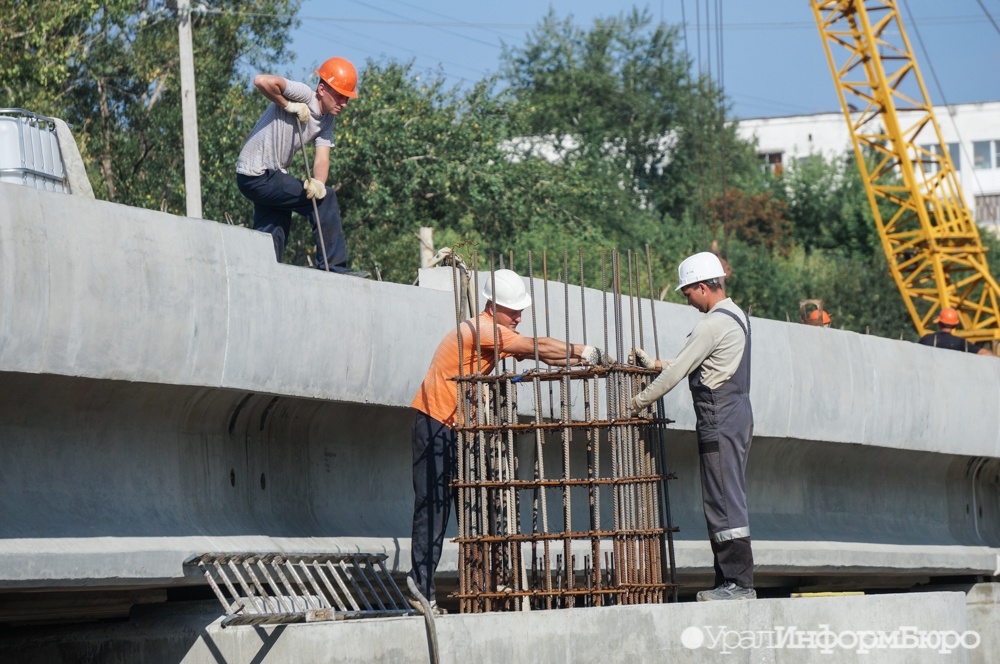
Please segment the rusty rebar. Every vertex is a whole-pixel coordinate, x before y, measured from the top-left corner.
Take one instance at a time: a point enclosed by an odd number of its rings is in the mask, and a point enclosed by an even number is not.
[[[474,351],[464,341],[459,352],[474,355],[455,378],[460,411],[455,429],[460,443],[458,476],[452,485],[459,495],[459,588],[455,595],[463,612],[613,605],[667,600],[676,596],[671,524],[665,482],[671,475],[665,471],[663,401],[634,417],[629,413],[630,401],[657,372],[623,364],[608,367],[572,366],[569,255],[564,251],[562,268],[565,356],[544,356],[566,366],[543,367],[538,328],[544,315],[546,336],[551,336],[547,271],[547,254],[543,254],[544,302],[532,308],[533,368],[520,373],[506,369],[497,320],[493,317],[493,362],[484,361],[480,318],[464,332],[456,304],[457,339],[475,333]],[[609,276],[606,251],[600,256],[604,353],[624,358],[627,346],[644,342],[638,254],[611,251]],[[549,437],[560,442],[562,474],[547,480],[543,447]],[[518,437],[532,437],[533,467],[527,475],[518,474]],[[584,253],[579,250],[581,339],[587,343]],[[548,524],[547,495],[562,495],[562,528]],[[531,382],[528,421],[518,421],[518,384]],[[576,515],[584,530],[574,530],[573,495],[587,496],[587,518]],[[520,499],[531,491],[531,527],[521,528]],[[606,522],[601,513],[600,486],[612,492],[611,510]],[[573,542],[590,544],[578,576]],[[536,293],[533,254],[527,253],[529,292],[534,302]],[[611,473],[602,472],[601,454],[602,438],[607,440]],[[586,458],[586,471],[574,475],[573,454]],[[549,384],[548,421],[543,416],[542,383]],[[474,290],[479,295],[478,260],[474,255]],[[573,413],[575,396],[582,396],[582,417]],[[495,263],[490,257],[490,280],[495,288]],[[559,389],[559,415],[554,411],[554,389]],[[655,312],[651,295],[650,308],[655,327]],[[530,565],[524,558],[530,543]],[[651,268],[647,247],[647,274]]]

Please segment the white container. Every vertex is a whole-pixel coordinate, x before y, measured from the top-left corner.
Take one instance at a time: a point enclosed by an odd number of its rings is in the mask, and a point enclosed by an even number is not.
[[[49,191],[66,192],[66,175],[54,124],[51,119],[20,109],[0,109],[0,182],[20,184]]]

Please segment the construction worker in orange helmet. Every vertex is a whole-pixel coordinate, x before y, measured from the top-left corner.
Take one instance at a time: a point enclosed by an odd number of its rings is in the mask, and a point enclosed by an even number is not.
[[[316,72],[323,81],[337,92],[349,98],[357,98],[357,73],[353,64],[347,59],[340,57],[334,57],[325,61]]]
[[[824,310],[818,309],[814,309],[808,316],[809,323],[812,325],[819,325],[823,327],[831,327],[832,320],[828,313]]]
[[[960,321],[957,309],[946,307],[941,309],[937,319],[939,331],[925,335],[919,340],[920,344],[934,347],[973,353],[981,355],[992,355],[992,352],[954,334],[953,330],[958,327]]]
[[[272,102],[261,116],[244,145],[237,162],[237,184],[242,194],[254,203],[254,229],[272,235],[276,258],[280,262],[290,234],[291,216],[293,212],[308,218],[313,226],[317,249],[316,266],[331,272],[367,278],[369,273],[348,268],[347,251],[336,192],[327,185],[335,119],[357,95],[357,73],[353,63],[339,56],[325,61],[316,72],[321,79],[314,90],[303,83],[268,74],[259,74],[254,79],[254,85],[263,96]],[[302,154],[302,179],[289,174],[288,170],[297,154]],[[305,160],[303,145],[314,144],[314,157],[311,172]]]

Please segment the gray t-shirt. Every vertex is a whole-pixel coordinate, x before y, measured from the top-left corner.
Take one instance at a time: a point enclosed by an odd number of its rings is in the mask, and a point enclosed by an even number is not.
[[[300,148],[296,117],[273,103],[263,113],[247,139],[238,158],[236,172],[247,176],[261,176],[269,169],[285,172]],[[314,90],[302,83],[286,79],[283,96],[290,101],[306,103],[311,111],[311,118],[302,128],[302,135],[305,145],[314,142],[316,146],[332,147],[335,115],[323,115]]]

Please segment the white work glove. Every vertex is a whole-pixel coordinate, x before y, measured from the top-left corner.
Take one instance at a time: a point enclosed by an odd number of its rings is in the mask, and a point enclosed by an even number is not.
[[[306,194],[307,198],[320,200],[324,198],[326,194],[326,188],[323,182],[314,178],[303,181],[304,190]]]
[[[640,348],[635,348],[630,351],[628,362],[631,365],[636,365],[646,369],[655,369],[655,360]]]
[[[606,367],[611,366],[615,362],[614,358],[604,355],[598,348],[588,345],[583,348],[580,356],[582,360],[593,366],[601,366]]]
[[[296,102],[289,102],[284,108],[285,112],[295,115],[301,123],[307,123],[311,117],[311,111],[306,103]]]
[[[629,410],[630,416],[634,418],[639,416],[640,412],[644,409],[642,406],[637,403],[638,395],[637,395],[630,400]]]
[[[628,404],[628,412],[630,416],[635,417],[639,417],[639,413],[642,409],[642,407],[634,401],[640,397],[637,393]]]

